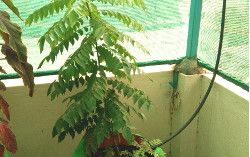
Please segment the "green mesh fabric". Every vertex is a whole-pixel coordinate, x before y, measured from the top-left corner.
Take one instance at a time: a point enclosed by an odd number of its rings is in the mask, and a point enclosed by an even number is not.
[[[222,54],[220,64],[220,70],[225,73],[234,78],[242,81],[245,83],[249,84],[249,0],[227,0],[225,27]],[[221,16],[222,2],[221,0],[203,0],[202,13],[201,25],[199,39],[198,54],[198,58],[211,65],[215,65],[218,50],[218,46],[220,35]]]
[[[138,60],[138,62],[145,62],[155,60],[173,60],[185,56],[188,31],[188,25],[190,5],[190,0],[145,0],[146,8],[146,14],[141,10],[137,8],[133,9],[128,7],[114,6],[112,7],[114,11],[119,11],[130,16],[144,25],[145,34],[136,32],[129,28],[128,28],[122,23],[115,19],[108,18],[105,17],[107,21],[115,25],[118,29],[120,31],[129,35],[144,45],[148,49],[151,54],[151,57],[143,53],[138,49],[133,47],[129,44],[125,43],[128,49]],[[17,22],[23,28],[23,40],[28,49],[28,61],[33,65],[35,72],[40,62],[50,51],[49,45],[45,45],[45,51],[41,54],[39,53],[39,49],[37,44],[38,40],[55,21],[58,20],[60,15],[55,14],[54,17],[49,16],[49,18],[41,22],[40,21],[36,24],[32,24],[31,26],[25,26],[23,22],[11,13],[12,20]],[[12,0],[14,4],[18,7],[22,18],[25,20],[30,13],[44,5],[49,3],[52,0]],[[71,46],[69,52],[64,52],[63,56],[59,55],[56,61],[52,66],[51,63],[45,63],[43,67],[39,71],[59,69],[62,64],[66,60],[68,55],[76,50],[77,44],[75,46]],[[14,72],[4,61],[0,61],[0,65],[4,65],[6,72]],[[10,13],[9,9],[0,1],[0,9],[4,9]],[[107,9],[106,4],[96,3],[99,8]],[[109,10],[112,5],[108,5]]]
[[[113,10],[122,12],[130,15],[144,25],[145,34],[136,32],[129,28],[127,28],[117,20],[108,18],[105,19],[115,25],[120,31],[129,35],[142,43],[150,52],[151,56],[142,53],[137,49],[128,44],[126,45],[129,51],[138,58],[138,62],[143,62],[142,66],[149,64],[152,65],[173,62],[186,55],[186,51],[190,4],[191,0],[144,0],[147,7],[146,14],[138,8],[134,9],[126,7],[125,8],[114,6]],[[222,54],[220,65],[220,71],[228,80],[249,86],[249,0],[227,0],[227,5],[225,29]],[[210,67],[215,65],[218,48],[220,33],[222,2],[221,0],[203,0],[201,19],[201,24],[198,47],[198,61],[203,63],[205,67]],[[38,40],[54,21],[58,20],[60,15],[55,14],[54,16],[31,26],[25,26],[23,22],[11,13],[11,18],[21,26],[23,30],[23,40],[28,49],[28,61],[34,66],[34,70],[38,72],[37,68],[40,62],[50,51],[49,45],[45,45],[44,53],[39,54],[39,49],[37,45]],[[51,0],[13,0],[14,4],[18,7],[23,19],[26,19],[30,13],[44,5],[49,3]],[[54,64],[46,63],[39,71],[46,71],[43,73],[37,73],[37,75],[44,74],[50,74],[52,70],[58,69],[72,52],[76,49],[77,45],[71,46],[69,52],[64,52],[64,54],[58,56]],[[0,64],[8,72],[14,72],[5,61],[0,60]],[[10,12],[10,10],[0,1],[0,8]],[[97,7],[105,8],[105,4],[97,3]],[[109,9],[112,7],[109,4]]]

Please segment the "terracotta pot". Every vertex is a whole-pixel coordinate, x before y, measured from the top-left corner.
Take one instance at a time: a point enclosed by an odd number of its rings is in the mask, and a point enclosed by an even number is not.
[[[5,148],[2,146],[0,146],[0,157],[3,157],[4,156],[4,152]]]
[[[115,140],[118,146],[119,147],[131,149],[132,148],[136,146],[130,145],[129,145],[123,137],[122,134],[120,134],[115,136]],[[87,135],[88,137],[88,134],[86,134],[86,136],[82,138],[82,139],[78,145],[72,157],[84,157],[83,147],[83,143],[86,138]],[[111,146],[115,146],[114,145],[113,141],[110,135],[109,138],[104,138],[103,143],[96,149],[100,150],[105,149],[105,147]],[[139,135],[133,134],[135,141],[139,144],[144,141],[144,138]],[[90,149],[90,145],[89,143],[89,147]],[[148,147],[150,147],[149,144]],[[159,149],[162,151],[160,148]],[[90,150],[91,152],[91,149]]]

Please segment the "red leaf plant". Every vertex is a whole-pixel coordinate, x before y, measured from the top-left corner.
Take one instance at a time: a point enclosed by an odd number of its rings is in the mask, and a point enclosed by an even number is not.
[[[0,43],[1,51],[5,58],[1,58],[6,60],[9,65],[17,72],[22,79],[25,86],[29,87],[29,96],[32,97],[34,93],[34,82],[33,69],[32,65],[27,62],[27,48],[23,43],[21,38],[22,34],[22,30],[19,25],[11,21],[10,16],[7,11],[0,10],[0,37],[5,43]],[[15,153],[17,150],[17,144],[15,135],[11,130],[9,126],[7,121],[0,117],[0,144],[3,144],[6,150],[11,153]],[[10,120],[10,116],[8,108],[8,104],[0,94],[0,109],[4,114],[8,120]],[[17,7],[13,4],[11,0],[0,0],[15,14],[22,20],[19,12]],[[4,84],[0,79],[0,90],[7,90]],[[0,73],[6,74],[6,71],[0,65]]]
[[[3,113],[4,113],[8,120],[10,120],[10,116],[8,108],[10,106],[8,104],[2,96],[0,93],[0,108]]]
[[[2,121],[4,121],[1,117],[0,119],[0,143],[2,143],[7,151],[12,153],[16,153],[17,149],[17,145],[16,138],[15,134],[12,132],[8,124],[8,123]]]
[[[12,132],[8,124],[8,121],[7,121],[0,117],[0,143],[4,145],[4,146],[7,151],[12,153],[16,153],[17,149],[17,145],[16,138],[15,134]],[[9,111],[8,109],[9,105],[2,96],[1,94],[0,96],[0,108],[3,113],[4,113],[8,120],[10,120],[10,116]]]

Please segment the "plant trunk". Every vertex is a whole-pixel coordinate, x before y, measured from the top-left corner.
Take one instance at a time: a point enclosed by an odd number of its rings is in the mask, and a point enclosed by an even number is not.
[[[113,131],[111,130],[110,129],[110,134],[114,144],[115,148],[115,153],[119,156],[117,157],[121,157],[119,149],[114,137]]]

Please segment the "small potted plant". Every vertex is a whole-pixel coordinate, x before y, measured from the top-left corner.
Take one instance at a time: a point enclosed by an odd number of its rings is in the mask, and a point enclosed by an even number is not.
[[[27,50],[26,46],[22,42],[21,37],[22,31],[19,25],[10,21],[10,15],[6,11],[0,10],[0,36],[4,43],[0,43],[1,51],[5,58],[1,58],[1,60],[7,60],[8,64],[16,71],[23,80],[24,85],[29,87],[30,89],[29,95],[32,96],[34,92],[34,86],[33,67],[27,61]],[[11,153],[16,153],[17,149],[16,135],[12,131],[8,124],[8,121],[1,117],[0,118],[0,157],[7,157],[6,150]],[[9,105],[0,93],[0,108],[8,120],[10,120]],[[14,5],[11,0],[6,1],[2,0],[3,4],[4,2],[21,20],[20,14],[18,10]],[[0,79],[0,90],[5,92],[6,88],[4,84]],[[0,73],[6,74],[6,71],[0,65]]]
[[[78,47],[68,58],[58,71],[58,79],[49,85],[47,95],[51,95],[52,102],[58,95],[63,95],[68,91],[72,91],[74,87],[82,90],[64,99],[63,102],[68,102],[68,108],[57,120],[53,129],[53,137],[58,136],[59,143],[69,134],[73,139],[76,133],[80,134],[84,134],[81,146],[81,150],[84,152],[84,156],[91,156],[91,153],[99,152],[98,150],[105,140],[110,142],[116,155],[121,156],[118,144],[117,138],[124,139],[128,145],[136,141],[131,131],[134,127],[130,123],[129,117],[132,111],[143,120],[144,116],[139,109],[144,106],[148,111],[151,107],[152,103],[142,90],[135,88],[130,85],[131,81],[131,72],[143,72],[137,67],[136,58],[125,48],[123,43],[129,43],[139,48],[144,52],[149,54],[145,47],[129,36],[118,31],[113,25],[106,21],[103,17],[113,18],[117,19],[128,27],[139,31],[143,31],[143,27],[137,21],[122,13],[108,9],[112,6],[119,6],[136,7],[145,11],[146,8],[143,0],[51,0],[53,1],[30,14],[25,23],[28,25],[35,23],[46,18],[49,14],[52,15],[63,10],[65,11],[63,17],[54,23],[42,37],[38,41],[41,53],[43,51],[45,42],[49,44],[51,49],[50,53],[40,62],[39,69],[45,61],[54,63],[57,55],[69,49],[69,44]],[[137,108],[121,101],[119,97],[123,96],[128,99],[132,98],[133,104],[138,104]],[[112,78],[108,78],[105,72],[110,72],[116,77]],[[110,7],[98,7],[98,3],[105,4]],[[76,40],[81,40],[80,46],[75,44]],[[123,82],[127,79],[129,83]]]

